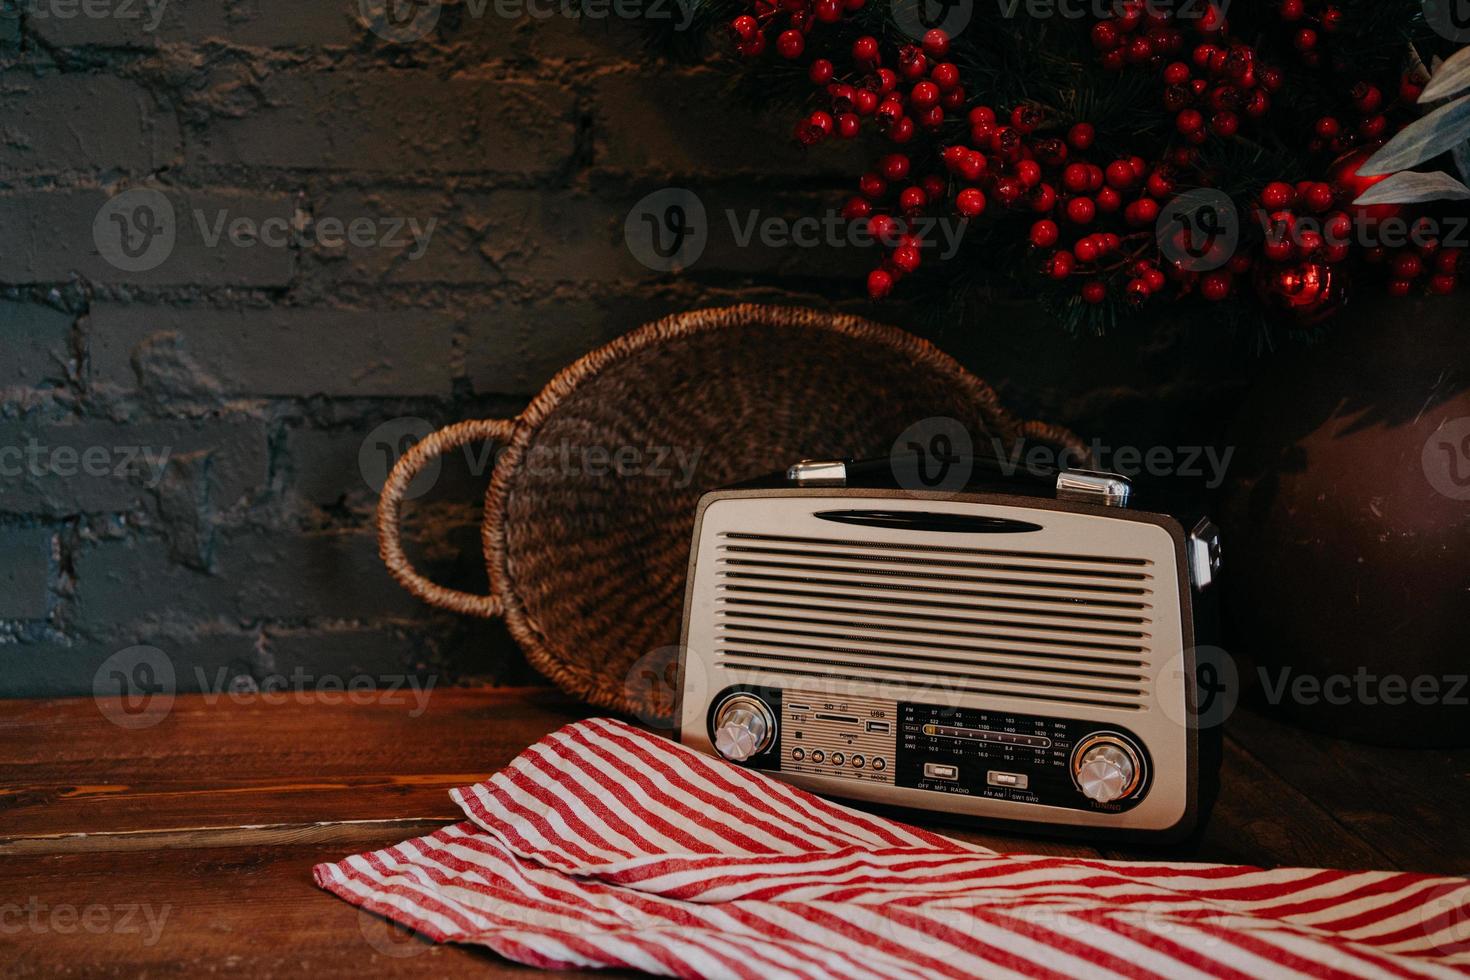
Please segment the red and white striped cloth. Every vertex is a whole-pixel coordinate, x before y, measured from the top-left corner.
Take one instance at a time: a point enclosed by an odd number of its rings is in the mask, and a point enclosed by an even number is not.
[[[513,960],[546,968],[625,968],[678,977],[776,978],[1103,977],[1465,976],[1470,967],[1470,880],[1417,874],[1286,869],[1005,855],[852,810],[610,719],[572,724],[546,737],[489,780],[451,793],[469,818],[436,833],[314,869],[319,886],[440,941],[481,944]]]

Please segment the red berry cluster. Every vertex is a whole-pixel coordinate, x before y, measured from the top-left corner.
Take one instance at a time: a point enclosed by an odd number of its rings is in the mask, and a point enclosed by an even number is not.
[[[1387,291],[1395,297],[1407,296],[1419,283],[1432,294],[1446,295],[1455,291],[1459,283],[1459,274],[1468,268],[1464,258],[1465,248],[1444,246],[1428,227],[1422,227],[1411,235],[1411,241],[1396,249],[1377,246],[1365,250],[1366,261],[1383,269],[1387,277]]]
[[[1205,15],[1188,22],[1204,40],[1193,47],[1187,61],[1180,59],[1188,42],[1183,22],[1173,12],[1145,11],[1144,0],[1125,0],[1117,15],[1094,23],[1090,36],[1105,68],[1120,71],[1131,65],[1145,65],[1161,71],[1164,83],[1163,104],[1174,115],[1177,131],[1189,144],[1200,145],[1212,134],[1225,138],[1237,135],[1244,119],[1260,119],[1270,110],[1272,94],[1284,84],[1281,70],[1261,64],[1255,47],[1228,38],[1228,22],[1211,6]]]
[[[1310,2],[1306,0],[1281,0],[1277,10],[1281,20],[1294,28],[1291,38],[1291,44],[1304,64],[1313,68],[1321,66],[1324,57],[1323,44],[1324,37],[1338,33],[1344,25],[1345,15],[1341,8],[1329,2]]]

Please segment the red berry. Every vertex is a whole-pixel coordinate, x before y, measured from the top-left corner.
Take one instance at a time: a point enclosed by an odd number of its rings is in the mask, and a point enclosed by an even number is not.
[[[1102,213],[1109,214],[1114,213],[1122,207],[1122,198],[1118,191],[1110,187],[1103,187],[1096,192],[1095,199],[1097,210]]]
[[[1149,175],[1147,182],[1147,192],[1153,199],[1162,200],[1173,195],[1174,189],[1173,181],[1162,170],[1156,170]]]
[[[1033,245],[1039,248],[1048,248],[1054,246],[1059,238],[1059,228],[1053,220],[1043,219],[1033,225],[1030,232],[1030,240]]]
[[[1292,22],[1299,20],[1303,17],[1305,11],[1303,0],[1283,0],[1280,7],[1280,16],[1283,21]]]
[[[1064,171],[1062,177],[1063,186],[1075,193],[1081,193],[1087,191],[1090,186],[1090,176],[1087,163],[1074,163],[1067,166]]]
[[[893,263],[897,268],[906,273],[911,273],[919,267],[921,259],[919,249],[915,244],[903,244],[894,250],[892,258]]]
[[[960,191],[956,197],[956,207],[960,214],[967,218],[977,217],[984,212],[987,202],[983,192],[976,188],[967,188]]]
[[[808,75],[811,82],[816,85],[826,85],[833,76],[834,68],[832,62],[826,59],[815,59],[809,67]]]
[[[921,212],[928,202],[928,195],[920,186],[911,186],[904,189],[899,196],[899,208],[905,215],[914,216]]]
[[[997,119],[994,109],[988,106],[978,106],[968,111],[967,120],[972,127],[979,125],[992,126],[996,123]]]
[[[1078,123],[1069,129],[1067,141],[1075,150],[1085,151],[1091,147],[1095,138],[1095,129],[1090,123]]]
[[[841,114],[837,119],[837,129],[838,135],[845,139],[851,139],[856,137],[860,131],[861,125],[859,116],[851,112]]]
[[[1396,297],[1401,297],[1406,296],[1410,293],[1413,283],[1409,280],[1397,279],[1389,281],[1387,289],[1390,295]]]
[[[882,299],[891,293],[894,283],[890,273],[882,269],[875,269],[869,272],[867,279],[867,290],[870,297],[874,299]]]
[[[958,173],[965,181],[977,181],[984,175],[988,168],[986,157],[977,151],[967,151],[960,162]]]
[[[841,211],[843,218],[850,221],[869,217],[872,213],[872,205],[865,197],[855,196],[848,199]]]
[[[1310,210],[1317,213],[1325,212],[1334,204],[1335,196],[1330,186],[1325,183],[1317,182],[1311,184],[1302,197],[1302,203]]]
[[[835,23],[841,19],[843,10],[840,0],[817,0],[813,10],[817,20],[823,23]]]
[[[1077,241],[1073,247],[1073,253],[1079,263],[1088,264],[1095,262],[1099,256],[1099,248],[1097,243],[1091,235]]]
[[[936,60],[944,57],[949,52],[950,40],[949,36],[944,30],[936,28],[925,32],[921,42],[925,53]]]
[[[1290,184],[1278,181],[1269,184],[1261,191],[1261,203],[1269,210],[1275,211],[1290,207],[1295,202],[1296,192]]]
[[[1106,286],[1100,281],[1089,281],[1082,286],[1081,295],[1085,302],[1094,305],[1102,303],[1106,299],[1107,291]]]
[[[1232,282],[1229,273],[1216,271],[1204,275],[1200,282],[1200,290],[1202,295],[1211,302],[1219,302],[1229,297],[1232,287]]]
[[[1411,252],[1402,252],[1394,257],[1391,264],[1391,269],[1395,279],[1414,280],[1424,273],[1424,264],[1419,256]]]
[[[1316,121],[1313,128],[1316,135],[1321,139],[1328,140],[1335,138],[1341,133],[1341,123],[1333,116],[1324,116]]]
[[[1108,165],[1106,172],[1106,181],[1109,186],[1118,190],[1123,190],[1129,188],[1137,182],[1138,176],[1131,162],[1127,160],[1116,160]]]
[[[1125,219],[1131,227],[1145,227],[1157,221],[1159,210],[1158,202],[1148,198],[1144,198],[1129,204],[1125,210]]]
[[[1301,52],[1307,52],[1315,49],[1318,43],[1318,36],[1316,31],[1310,28],[1303,28],[1297,32],[1293,37],[1293,44],[1296,49]]]
[[[777,51],[783,57],[790,60],[799,57],[805,49],[805,38],[801,32],[790,28],[780,33],[777,40]]]
[[[731,23],[731,31],[737,39],[743,41],[749,41],[755,37],[759,30],[759,22],[751,15],[739,15]]]
[[[1047,267],[1047,273],[1051,279],[1060,281],[1066,279],[1073,272],[1075,261],[1071,253],[1067,251],[1058,251],[1051,258]]]
[[[1083,196],[1073,198],[1066,203],[1066,212],[1068,220],[1077,225],[1085,225],[1090,223],[1094,220],[1096,213],[1096,206],[1093,199]]]
[[[1185,109],[1179,113],[1176,119],[1176,125],[1179,132],[1186,136],[1202,131],[1204,124],[1204,116],[1196,109]]]
[[[900,49],[898,57],[898,71],[904,77],[911,80],[916,80],[927,74],[929,67],[927,58],[919,47],[912,45],[907,45]]]
[[[933,81],[921,81],[914,85],[910,93],[910,103],[920,109],[926,109],[936,105],[940,96],[940,89]]]
[[[1437,295],[1448,295],[1456,290],[1457,282],[1455,275],[1445,274],[1442,274],[1432,277],[1429,283],[1429,291]]]
[[[1239,118],[1234,112],[1223,111],[1216,114],[1211,121],[1211,129],[1217,135],[1223,138],[1228,138],[1235,135],[1239,128]]]
[[[896,181],[904,179],[908,175],[910,168],[910,160],[906,155],[896,153],[886,155],[879,160],[879,171],[887,180]]]
[[[859,63],[876,63],[879,56],[879,45],[877,40],[870,36],[863,36],[854,41],[852,47],[852,58]]]
[[[1442,274],[1452,274],[1457,271],[1463,249],[1457,248],[1446,248],[1440,251],[1435,258],[1435,270]]]
[[[902,117],[888,131],[887,135],[892,142],[900,144],[909,142],[913,138],[915,126],[912,117]]]
[[[887,183],[882,176],[873,172],[869,172],[862,175],[859,179],[859,191],[865,196],[874,200],[882,197],[887,189]]]
[[[935,66],[930,75],[933,82],[938,85],[940,89],[947,91],[954,88],[960,82],[960,73],[958,67],[952,63],[944,62]]]
[[[1177,86],[1182,85],[1189,81],[1191,77],[1191,71],[1188,65],[1182,62],[1171,63],[1165,70],[1164,77],[1168,84]]]
[[[1103,20],[1094,24],[1091,30],[1091,42],[1098,51],[1108,51],[1118,46],[1120,40],[1118,30],[1111,21]]]
[[[1016,176],[1024,188],[1029,189],[1037,186],[1040,182],[1042,175],[1041,167],[1033,160],[1020,160],[1016,166]]]

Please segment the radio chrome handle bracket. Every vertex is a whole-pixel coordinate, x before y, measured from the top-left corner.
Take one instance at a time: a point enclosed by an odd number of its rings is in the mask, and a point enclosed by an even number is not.
[[[1056,499],[1112,507],[1127,508],[1131,495],[1131,483],[1126,477],[1113,473],[1099,471],[1067,469],[1058,473],[1056,480]]]
[[[1191,577],[1195,591],[1203,591],[1211,585],[1221,569],[1221,550],[1219,528],[1207,518],[1202,518],[1190,533],[1188,541],[1188,558]]]
[[[841,460],[803,460],[791,466],[787,472],[788,482],[800,486],[845,486],[848,480],[847,463]]]

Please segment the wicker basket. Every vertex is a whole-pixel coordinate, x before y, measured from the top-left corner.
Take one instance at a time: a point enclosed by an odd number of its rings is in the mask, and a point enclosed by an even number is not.
[[[517,418],[459,422],[428,436],[400,459],[383,487],[377,518],[381,557],[401,586],[433,606],[485,617],[503,616],[532,665],[563,689],[593,704],[657,720],[669,710],[694,512],[698,498],[707,490],[779,470],[802,457],[878,456],[889,451],[896,435],[920,420],[948,416],[1011,444],[1022,438],[1077,448],[1076,436],[1058,427],[1017,420],[1001,407],[994,391],[932,345],[901,330],[856,318],[794,308],[747,305],[675,315],[640,328],[585,356],[558,374]],[[437,586],[414,571],[401,546],[399,524],[405,490],[423,467],[444,451],[485,439],[503,445],[487,492],[481,535],[492,595],[474,595]],[[569,450],[593,448],[639,460],[638,468],[567,464]],[[691,480],[671,456],[653,466],[662,447],[699,457]]]

